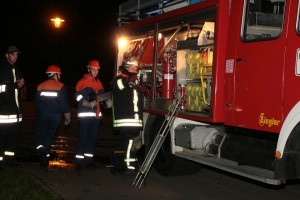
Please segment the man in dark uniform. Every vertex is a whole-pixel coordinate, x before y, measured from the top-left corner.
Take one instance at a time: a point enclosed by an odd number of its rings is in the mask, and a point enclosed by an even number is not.
[[[143,108],[142,95],[139,90],[138,83],[138,79],[137,75],[139,62],[135,57],[131,57],[125,65],[125,69],[121,71],[122,73],[114,78],[112,82],[112,90],[113,112],[113,125],[114,129],[120,130],[119,135],[118,150],[124,151],[124,156],[125,168],[123,173],[127,175],[135,175],[137,170],[138,165],[136,153],[139,148],[141,147],[140,132],[143,128]]]
[[[5,166],[12,167],[22,167],[20,164],[15,162],[14,159],[15,152],[17,145],[20,129],[20,123],[22,120],[21,103],[20,94],[20,90],[24,85],[24,80],[21,72],[16,64],[19,52],[15,46],[9,46],[5,53],[6,58],[2,59],[0,66],[0,162],[2,167],[4,161],[7,165]]]

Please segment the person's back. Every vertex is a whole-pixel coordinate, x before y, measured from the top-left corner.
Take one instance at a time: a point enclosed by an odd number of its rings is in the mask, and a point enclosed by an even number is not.
[[[60,76],[61,72],[59,67],[55,65],[52,65],[47,68],[46,73],[48,76],[48,80],[45,81],[38,85],[36,94],[35,99],[35,106],[37,113],[36,125],[35,130],[35,136],[34,136],[37,148],[37,153],[39,157],[40,161],[40,166],[44,168],[48,167],[49,163],[50,155],[50,150],[53,139],[61,120],[61,113],[64,113],[65,121],[65,125],[68,125],[70,122],[70,107],[67,99],[67,95],[65,86],[60,81]]]
[[[41,110],[42,111],[48,111],[51,113],[55,113],[68,112],[69,108],[69,107],[66,100],[67,98],[66,94],[64,84],[53,79],[49,79],[45,81],[38,85],[37,90],[35,104],[37,111]]]

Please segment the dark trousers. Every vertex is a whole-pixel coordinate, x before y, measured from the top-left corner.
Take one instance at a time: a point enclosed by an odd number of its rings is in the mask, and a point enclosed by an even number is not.
[[[38,147],[42,145],[45,148],[41,148],[37,149],[38,156],[43,151],[47,152],[46,153],[46,154],[50,154],[50,150],[52,142],[53,142],[54,136],[60,123],[61,119],[61,114],[59,113],[54,114],[52,113],[48,113],[45,111],[46,112],[42,112],[38,113],[36,121],[35,133],[34,137],[37,148]]]
[[[86,119],[81,119],[79,120],[80,124],[80,130],[76,152],[76,165],[83,164],[87,164],[93,162],[93,156],[98,136],[100,124],[100,120],[95,118],[84,118]]]
[[[1,123],[0,126],[0,157],[2,157],[7,161],[13,161],[14,155],[4,155],[4,151],[5,152],[15,153],[18,142],[20,130],[20,122],[15,122],[17,123]]]
[[[134,128],[127,127],[129,128],[122,128],[119,133],[119,140],[117,148],[120,151],[124,151],[123,155],[123,159],[133,159],[137,158],[136,153],[135,151],[131,151],[131,150],[129,146],[129,140],[132,140],[140,134],[140,130],[133,127]],[[124,162],[122,168],[126,169],[128,166],[129,165],[134,166],[136,169],[137,165],[137,162]],[[127,152],[129,149],[129,154],[127,154]]]
[[[141,130],[126,128],[119,130],[119,139],[117,147],[118,150],[123,151],[124,151],[124,154],[126,154],[129,142],[129,140],[131,140],[139,135],[140,131]]]
[[[134,161],[129,161],[127,160],[137,159],[137,157],[136,152],[131,150],[132,146],[130,148],[129,143],[129,141],[134,139],[135,137],[139,136],[140,130],[133,128],[124,128],[119,131],[119,139],[118,143],[117,148],[119,151],[124,151],[123,155],[124,163],[119,163],[119,165],[122,165],[122,169],[125,170],[128,168],[128,169],[132,169],[133,166],[136,170],[138,166],[138,162]],[[130,150],[129,151],[129,152],[126,151]]]

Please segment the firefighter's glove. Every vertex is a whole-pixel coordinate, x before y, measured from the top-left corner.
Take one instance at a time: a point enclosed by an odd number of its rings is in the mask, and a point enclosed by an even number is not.
[[[130,82],[128,83],[129,87],[131,87],[133,89],[137,90],[139,87],[139,85],[134,82]]]
[[[22,88],[25,82],[23,78],[22,78],[16,81],[16,88]]]
[[[136,152],[141,148],[142,144],[141,137],[138,135],[139,136],[135,137],[132,139],[133,141],[131,149],[131,151]]]
[[[129,87],[130,87],[134,89],[138,89],[139,87],[139,83],[138,76],[135,74],[131,76],[128,82]]]
[[[111,98],[109,99],[105,102],[106,106],[106,108],[111,108],[112,106],[112,102]]]
[[[65,119],[64,123],[65,125],[69,125],[71,120],[70,117],[70,112],[68,113],[64,113],[64,117]]]
[[[82,105],[85,107],[91,108],[92,109],[97,105],[97,101],[88,102],[87,100],[84,100]]]

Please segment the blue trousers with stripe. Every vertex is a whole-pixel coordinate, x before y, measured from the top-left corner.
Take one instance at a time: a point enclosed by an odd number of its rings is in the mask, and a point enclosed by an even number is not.
[[[76,152],[76,157],[75,161],[76,165],[82,164],[86,164],[90,163],[94,161],[93,157],[95,149],[99,131],[100,124],[100,120],[93,117],[94,118],[89,118],[79,119],[80,126],[80,130]]]
[[[45,148],[41,148],[37,149],[38,156],[43,151],[47,152],[46,153],[46,154],[50,154],[50,150],[52,142],[53,142],[54,136],[60,123],[61,119],[61,113],[57,113],[39,112],[37,115],[35,131],[34,139],[37,147],[42,145]]]

